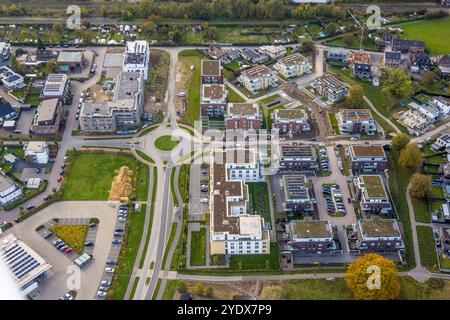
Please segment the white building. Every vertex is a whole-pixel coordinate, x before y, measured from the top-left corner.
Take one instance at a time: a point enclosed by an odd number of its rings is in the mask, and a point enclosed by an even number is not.
[[[315,80],[311,85],[313,89],[324,98],[328,100],[329,103],[334,103],[339,102],[343,100],[347,97],[348,93],[348,87],[340,81],[334,77],[330,75],[324,75],[319,78],[315,79]]]
[[[0,43],[0,62],[1,60],[5,61],[9,59],[11,55],[10,45],[9,43],[1,42]]]
[[[432,121],[436,121],[440,115],[439,108],[431,104],[425,103],[427,104],[418,104],[415,102],[410,102],[409,105],[412,108],[418,111],[423,117],[427,118],[427,120]]]
[[[247,70],[243,71],[238,79],[244,87],[253,93],[255,93],[261,90],[265,90],[271,87],[275,87],[277,86],[276,82],[277,78],[274,72],[270,69],[264,65],[260,65]]]
[[[243,180],[239,180],[233,181],[229,179],[229,175],[226,164],[227,153],[222,151],[217,150],[212,153],[211,160],[210,193],[210,210],[211,214],[210,235],[210,254],[270,254],[270,232],[265,228],[264,219],[258,215],[251,215],[247,213],[249,196],[248,187]]]
[[[450,112],[450,105],[449,101],[445,98],[440,96],[436,97],[433,97],[430,101],[430,103],[434,104],[435,106],[439,108],[441,114],[445,116],[446,115]]]
[[[273,66],[275,70],[277,70],[283,77],[288,78],[293,78],[301,76],[306,73],[310,73],[312,68],[307,59],[303,55],[296,53],[281,59]]]
[[[19,188],[17,186],[13,181],[2,173],[0,173],[0,205],[2,205],[3,206],[16,201],[20,199],[22,196],[22,190]]]
[[[23,88],[25,85],[24,79],[23,77],[6,66],[1,66],[0,69],[0,84],[2,83],[8,91],[9,90],[14,90]]]
[[[226,159],[225,168],[226,166],[228,180],[235,181],[255,182],[264,181],[264,178],[261,172],[259,162],[257,158],[257,154],[254,149],[242,148],[238,148],[236,149],[227,149],[225,152]]]
[[[37,288],[40,281],[46,277],[46,272],[53,267],[49,264],[39,255],[24,242],[18,239],[11,233],[10,233],[0,238],[0,260],[2,260],[10,270],[17,286],[23,295],[29,294]]]
[[[123,67],[123,71],[128,72],[137,72],[143,74],[144,80],[148,80],[148,73],[150,61],[150,51],[149,46],[147,41],[143,40],[138,40],[134,41],[128,41],[126,44],[126,48],[124,54]]]
[[[46,79],[43,90],[42,89],[41,99],[47,99],[58,98],[62,100],[66,94],[68,90],[69,84],[69,80],[66,74],[49,74]]]
[[[270,57],[271,59],[275,60],[285,56],[287,51],[285,47],[280,45],[276,46],[272,45],[265,45],[267,46],[263,46],[259,47],[259,51],[263,54],[264,54]]]
[[[31,141],[26,145],[24,146],[25,156],[26,161],[29,162],[41,164],[45,164],[48,163],[49,159],[49,148],[46,142],[44,141]]]

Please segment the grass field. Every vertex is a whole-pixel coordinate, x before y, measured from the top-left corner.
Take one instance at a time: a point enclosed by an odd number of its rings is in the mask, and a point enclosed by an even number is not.
[[[446,19],[441,19],[421,21],[410,22],[398,25],[398,27],[404,30],[403,37],[406,39],[421,40],[425,41],[426,46],[432,55],[436,55],[447,54],[450,52],[450,41],[445,41],[444,39],[448,38],[448,33],[450,29],[450,18],[444,18]]]
[[[418,222],[426,223],[430,223],[431,221],[431,217],[429,211],[428,204],[426,200],[422,200],[416,199],[413,197],[411,197],[413,204],[414,208],[415,220]]]
[[[268,191],[268,187],[266,182],[260,182],[256,183],[248,183],[249,192],[251,196],[252,206],[254,212],[251,213],[255,214],[259,214],[264,218],[264,222],[271,224],[269,197]]]
[[[240,270],[255,271],[259,270],[263,271],[278,270],[280,269],[279,262],[279,258],[278,247],[277,243],[271,243],[269,255],[263,254],[234,255],[231,256],[230,265],[230,270]]]
[[[286,108],[282,105],[278,105],[278,106],[272,108],[268,110],[267,109],[266,122],[267,129],[272,129],[272,120],[271,116],[274,111],[278,109],[284,109]]]
[[[56,225],[49,228],[49,230],[53,232],[57,237],[61,239],[70,247],[72,247],[75,252],[81,254],[84,248],[84,244],[88,230],[88,225]]]
[[[165,135],[157,138],[154,143],[156,148],[163,151],[170,151],[174,149],[180,142],[180,141],[169,135]]]
[[[146,205],[142,205],[140,212],[137,213],[133,212],[127,223],[125,235],[116,267],[111,287],[108,293],[108,299],[115,300],[123,300],[131,277],[131,273],[134,265],[141,240],[145,223]]]
[[[340,131],[336,117],[336,114],[333,112],[329,112],[328,114],[330,122],[330,124],[333,130],[336,135],[340,135]]]
[[[187,95],[187,107],[186,114],[187,120],[192,124],[200,118],[200,102],[201,60],[206,59],[195,50],[185,50],[180,52],[178,56],[179,60],[183,65],[186,73],[189,75],[185,84]],[[191,64],[194,66],[194,70],[192,72],[190,69]]]
[[[228,94],[227,99],[229,103],[242,103],[246,101],[246,100],[239,95],[236,91],[234,91],[231,87],[227,86],[226,89],[228,92]]]
[[[191,232],[191,249],[190,262],[191,266],[204,266],[206,263],[206,229],[201,227],[200,231],[195,231]]]
[[[421,264],[430,271],[434,271],[434,272],[438,271],[438,263],[435,244],[435,241],[432,228],[427,226],[417,226],[417,233],[419,245]]]
[[[70,175],[65,185],[64,192],[64,200],[107,200],[109,196],[109,191],[117,170],[122,166],[128,166],[133,172],[133,177],[135,181],[135,188],[137,191],[137,198],[142,200],[146,198],[147,194],[146,190],[148,181],[148,166],[138,163],[132,156],[121,154],[95,153],[81,153],[76,156],[72,167],[70,171]]]

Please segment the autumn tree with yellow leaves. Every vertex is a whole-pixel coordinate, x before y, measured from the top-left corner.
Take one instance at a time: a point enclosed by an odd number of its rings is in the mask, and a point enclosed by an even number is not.
[[[394,262],[378,254],[368,254],[355,260],[348,268],[345,280],[348,287],[354,299],[361,300],[388,300],[398,298],[400,291],[400,284],[398,278],[396,266]]]

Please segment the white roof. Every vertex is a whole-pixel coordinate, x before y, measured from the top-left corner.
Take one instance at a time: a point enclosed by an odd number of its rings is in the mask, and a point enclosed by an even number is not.
[[[260,236],[262,235],[261,224],[261,219],[259,215],[253,215],[249,216],[240,216],[239,218],[240,234],[243,235]]]

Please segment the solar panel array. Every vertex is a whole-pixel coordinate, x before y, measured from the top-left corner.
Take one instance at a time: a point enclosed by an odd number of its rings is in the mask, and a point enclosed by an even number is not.
[[[1,252],[0,251],[0,256],[3,262],[7,265],[10,270],[14,275],[19,280],[26,276],[32,271],[41,265],[38,261],[27,252],[23,247],[16,243],[12,246]]]
[[[290,199],[308,199],[309,197],[308,189],[304,187],[305,181],[304,177],[300,176],[296,177],[286,177],[285,180],[285,188],[287,189],[287,193]]]

